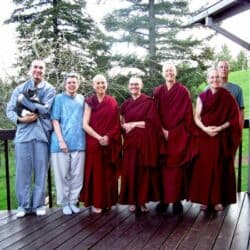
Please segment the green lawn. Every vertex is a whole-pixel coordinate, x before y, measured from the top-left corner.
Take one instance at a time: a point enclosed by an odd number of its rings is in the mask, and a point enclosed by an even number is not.
[[[243,92],[245,108],[245,118],[248,118],[248,120],[250,116],[249,113],[249,104],[250,86],[249,88],[250,82],[250,70],[246,71],[238,71],[230,73],[229,78],[230,81],[234,83],[237,83],[242,88]]]
[[[7,206],[6,184],[6,180],[5,175],[6,175],[5,168],[5,163],[4,152],[2,143],[1,143],[0,162],[0,210],[6,210]],[[12,208],[16,208],[17,203],[15,195],[15,172],[14,159],[13,146],[10,142],[9,147],[10,145],[9,154],[9,172],[10,178],[9,183],[10,181],[11,200],[11,206]]]

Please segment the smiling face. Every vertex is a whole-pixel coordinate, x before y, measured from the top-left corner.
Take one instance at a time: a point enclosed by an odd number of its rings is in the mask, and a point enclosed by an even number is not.
[[[162,69],[162,74],[166,81],[166,83],[175,83],[176,79],[177,71],[176,72],[176,67],[172,64],[165,64]]]
[[[77,77],[67,77],[66,81],[65,82],[65,90],[68,95],[73,96],[76,94],[79,88],[79,83]]]
[[[130,93],[133,97],[137,97],[140,96],[142,88],[143,88],[143,84],[141,78],[137,77],[131,77],[129,81],[128,88],[130,92]]]
[[[103,75],[98,75],[93,78],[93,89],[95,90],[96,94],[100,95],[104,95],[105,94],[107,89],[107,84],[108,86],[106,79]]]
[[[35,82],[35,84],[39,84],[43,79],[45,72],[45,63],[43,61],[39,60],[36,60],[32,62],[31,68],[30,70],[33,78]]]
[[[213,92],[217,90],[217,89],[221,87],[221,83],[218,70],[214,69],[212,69],[208,71],[207,77],[207,81],[210,87]]]

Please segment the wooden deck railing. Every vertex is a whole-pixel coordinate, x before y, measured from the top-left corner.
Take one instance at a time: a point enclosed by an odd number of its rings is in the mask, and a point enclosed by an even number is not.
[[[12,209],[11,204],[10,180],[9,169],[9,141],[13,141],[15,134],[15,130],[6,130],[0,129],[0,142],[3,142],[4,148],[5,169],[5,173],[6,191],[7,201],[6,199],[7,205],[7,209],[10,210]],[[241,193],[241,188],[242,180],[241,175],[242,177],[242,144],[241,144],[238,151],[238,162],[237,187],[237,191]],[[48,176],[48,189],[49,203],[49,207],[53,207],[52,192],[52,183],[51,174],[51,170],[49,167]],[[245,120],[244,129],[249,129],[249,120]],[[250,135],[247,136],[250,138]],[[248,163],[249,165],[249,161],[248,159]]]
[[[9,210],[13,209],[11,205],[11,200],[10,181],[9,162],[9,142],[13,140],[15,136],[15,130],[1,129],[0,130],[0,142],[3,142],[4,149],[5,175],[6,191],[6,195],[7,199],[6,200],[7,206],[7,210]],[[51,169],[49,167],[48,174],[48,191],[49,201],[49,205],[50,209],[53,205],[52,188],[52,186]]]

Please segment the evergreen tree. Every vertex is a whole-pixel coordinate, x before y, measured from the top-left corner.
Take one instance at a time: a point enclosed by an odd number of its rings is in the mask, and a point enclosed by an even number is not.
[[[12,91],[14,87],[13,80],[14,79],[9,79],[9,82],[7,83],[1,79],[0,80],[1,89],[0,96],[0,129],[14,128],[13,123],[8,119],[7,118],[5,114],[6,112],[7,101],[8,102]]]
[[[226,45],[228,44],[225,44],[221,46],[221,50],[216,54],[216,60],[219,61],[224,61],[224,60],[229,62],[230,64],[231,65],[232,65],[233,59],[231,52],[228,46]]]
[[[149,86],[148,92],[151,93],[152,87],[163,82],[161,74],[161,63],[168,60],[172,60],[179,64],[181,73],[177,76],[179,80],[185,79],[185,84],[189,86],[196,86],[204,80],[202,72],[206,69],[206,59],[212,59],[213,53],[211,49],[205,47],[201,42],[190,37],[186,38],[181,38],[181,31],[183,31],[183,23],[188,13],[188,2],[184,0],[171,1],[159,0],[129,0],[125,1],[120,1],[127,5],[108,14],[104,19],[104,24],[106,28],[110,33],[110,39],[115,44],[123,44],[123,53],[118,53],[113,59],[117,61],[116,65],[123,68],[125,67],[136,70],[143,75],[144,82],[147,82],[146,86]],[[191,78],[185,77],[185,73],[192,74],[197,73],[199,77]],[[129,44],[129,49],[134,48],[132,53],[127,50],[124,44]],[[205,55],[209,57],[200,57]],[[132,71],[127,76],[129,77]]]
[[[96,24],[85,11],[86,0],[12,0],[17,6],[9,19],[5,23],[17,23],[18,41],[19,52],[17,66],[20,70],[21,81],[26,76],[28,68],[32,60],[38,57],[44,59],[47,63],[47,80],[58,87],[62,84],[63,74],[70,71],[78,72],[82,76],[87,79],[91,79],[96,72],[108,70],[109,64],[109,46],[105,41],[104,36],[98,28]]]
[[[244,71],[242,70],[247,70],[248,66],[248,60],[247,55],[245,51],[241,50],[238,54],[235,61],[233,62],[232,67],[234,71],[238,71],[239,70]]]

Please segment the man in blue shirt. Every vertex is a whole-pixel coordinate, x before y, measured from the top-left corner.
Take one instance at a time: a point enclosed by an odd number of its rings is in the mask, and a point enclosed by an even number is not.
[[[49,142],[50,132],[52,128],[51,122],[49,118],[50,110],[56,92],[54,87],[43,79],[45,71],[45,63],[41,60],[34,60],[31,65],[31,79],[21,84],[15,88],[7,105],[6,116],[16,125],[15,148],[16,172],[16,192],[18,203],[17,216],[18,218],[23,217],[30,212],[35,212],[37,216],[46,214],[45,201],[45,187],[49,156]],[[30,89],[35,89],[40,100],[44,104],[33,103],[26,98],[23,93],[28,91]],[[30,109],[32,112],[22,117],[17,115],[17,101]],[[32,176],[34,176],[34,185],[32,193],[32,198],[30,193],[32,185]]]
[[[54,130],[51,139],[51,160],[54,171],[57,196],[57,203],[63,206],[63,214],[68,215],[74,213],[79,213],[80,209],[76,206],[83,183],[83,176],[85,156],[85,133],[82,126],[84,107],[84,97],[80,94],[77,93],[79,86],[79,78],[77,74],[71,73],[66,76],[64,84],[65,92],[61,93],[56,96],[52,107],[51,118]]]
[[[229,70],[230,70],[229,63],[226,61],[220,61],[217,63],[217,67],[222,85],[225,88],[234,96],[238,105],[240,110],[241,123],[242,129],[244,125],[244,106],[243,95],[242,90],[240,86],[234,83],[229,82],[228,80]]]

